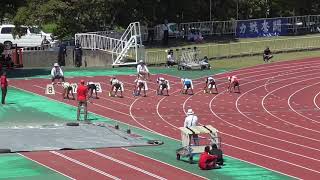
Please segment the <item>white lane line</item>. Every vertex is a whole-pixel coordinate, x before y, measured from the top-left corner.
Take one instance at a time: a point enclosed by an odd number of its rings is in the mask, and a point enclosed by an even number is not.
[[[20,153],[16,153],[19,155],[25,158],[38,164],[57,173],[62,175],[72,180],[76,180],[76,179],[69,176],[65,174],[50,167],[31,158],[28,158],[30,157],[24,155]]]
[[[150,176],[154,178],[162,180],[166,180],[166,178],[162,177],[147,171],[130,164],[127,163],[114,158],[99,152],[89,149],[85,150],[89,152],[90,152],[99,156],[115,162],[127,167],[128,167],[135,170]]]
[[[295,92],[289,96],[287,103],[288,101],[288,105],[292,111],[293,111],[297,114],[315,123],[320,123],[319,121],[313,119],[308,117],[297,111],[292,107],[290,102],[291,102],[292,97],[299,92],[310,87],[320,84],[319,82],[314,84],[313,84],[300,89]],[[310,117],[312,115],[311,113]]]
[[[273,114],[269,111],[268,110],[265,105],[265,101],[268,96],[274,92],[275,92],[283,88],[294,85],[295,84],[303,82],[309,80],[317,79],[320,78],[320,77],[316,77],[312,76],[315,78],[308,78],[300,81],[296,81],[293,83],[287,84],[281,87],[269,92],[269,93],[265,95],[261,102],[261,104],[264,110],[269,114],[279,120],[283,122],[300,128],[310,131],[318,133],[320,133],[320,131],[319,131],[301,126],[297,124],[289,122],[289,121],[284,120],[281,118]],[[315,141],[320,142],[320,140],[305,136],[296,134],[295,133],[291,133],[287,131],[284,131],[285,132],[292,135],[308,139]],[[299,76],[295,76],[298,77],[302,77],[314,75],[318,75],[320,73],[318,72],[319,73],[315,73]],[[293,78],[288,78],[281,80],[275,82],[280,82],[288,80]],[[274,129],[282,132],[283,130],[281,130],[276,128]],[[255,87],[254,89],[256,89]]]
[[[52,153],[63,158],[72,162],[79,165],[91,170],[102,175],[115,180],[120,180],[120,178],[114,176],[98,169],[86,164],[74,159],[67,156],[58,152],[54,151],[50,151],[50,153]]]

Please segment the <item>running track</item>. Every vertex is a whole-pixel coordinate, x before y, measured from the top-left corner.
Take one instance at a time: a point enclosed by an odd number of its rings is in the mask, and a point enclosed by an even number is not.
[[[233,72],[240,78],[241,88],[241,94],[225,92],[227,73],[217,75],[219,94],[203,94],[203,79],[194,80],[195,96],[180,95],[180,86],[178,77],[160,75],[170,80],[171,84],[170,97],[155,95],[156,84],[149,82],[149,88],[148,97],[141,97],[133,98],[131,92],[134,76],[118,76],[125,84],[125,98],[121,99],[103,96],[89,105],[89,111],[113,119],[174,139],[180,140],[180,133],[177,128],[183,125],[186,110],[191,107],[198,115],[200,124],[211,124],[219,130],[222,137],[224,154],[246,161],[295,178],[308,179],[320,179],[320,106],[320,83],[319,58],[276,63],[238,70]],[[79,179],[86,179],[90,177],[94,179],[102,179],[106,178],[115,179],[119,178],[134,179],[171,179],[178,175],[193,179],[202,178],[168,165],[131,152],[129,150],[116,148],[99,150],[38,152],[21,154],[27,157],[72,178]],[[11,80],[11,86],[44,96],[44,89],[49,79],[33,79],[31,80]],[[109,77],[82,77],[86,80],[101,82],[105,92],[111,87],[107,84]],[[61,93],[62,89],[57,88],[56,96],[46,96],[52,99],[62,102]],[[80,78],[69,78],[69,81],[79,82]],[[75,106],[77,102],[71,101],[62,101],[64,102]],[[155,163],[155,166],[146,165],[145,161]],[[125,156],[118,156],[122,153],[134,158],[130,159]],[[156,75],[151,78],[156,80]]]

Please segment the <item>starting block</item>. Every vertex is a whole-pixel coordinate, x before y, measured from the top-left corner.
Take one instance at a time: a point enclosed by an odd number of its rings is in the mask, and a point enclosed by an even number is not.
[[[53,84],[47,84],[45,91],[45,94],[52,95],[56,94],[55,93],[55,90]]]

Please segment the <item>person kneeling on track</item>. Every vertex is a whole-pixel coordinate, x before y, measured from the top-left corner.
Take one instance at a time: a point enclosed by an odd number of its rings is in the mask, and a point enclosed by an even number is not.
[[[66,82],[63,82],[62,85],[63,89],[63,93],[62,96],[63,94],[63,99],[69,99],[69,94],[73,95],[72,96],[72,99],[75,100],[74,93],[73,94],[73,89],[70,83]]]
[[[228,79],[229,82],[228,89],[229,92],[232,92],[232,88],[235,93],[235,89],[237,86],[238,92],[239,94],[240,92],[240,87],[238,78],[234,75],[233,76],[229,76]]]
[[[169,95],[169,84],[168,80],[165,80],[165,79],[161,77],[157,79],[157,83],[159,84],[159,88],[157,90],[157,94],[159,95],[163,95],[163,90],[166,89],[167,95],[168,97]]]
[[[117,93],[120,92],[120,96],[121,98],[123,97],[122,92],[123,92],[122,85],[123,83],[120,81],[115,77],[112,77],[110,81],[111,89],[109,93],[109,96],[113,96],[111,97],[117,96]],[[113,95],[113,91],[115,91],[114,93]]]
[[[204,93],[206,93],[210,92],[212,95],[212,89],[215,88],[216,93],[218,93],[218,89],[217,88],[215,79],[213,77],[210,77],[206,78],[206,80],[204,89]]]
[[[139,96],[141,93],[141,89],[143,89],[144,95],[145,98],[146,96],[146,89],[145,85],[146,81],[142,80],[140,77],[140,75],[134,82],[136,83],[134,88],[133,95],[135,96]]]
[[[97,87],[93,82],[89,82],[87,86],[88,91],[89,95],[88,99],[89,98],[94,98],[92,96],[94,91],[95,93],[95,99],[99,99],[98,95],[97,94]]]
[[[188,90],[190,89],[191,93],[192,96],[193,94],[192,81],[191,79],[183,78],[182,81],[182,86],[183,84],[182,89],[182,93],[184,94],[188,94]]]
[[[211,155],[209,154],[210,148],[210,146],[206,146],[203,153],[200,156],[198,165],[201,170],[208,170],[220,168],[220,166],[216,164],[217,156],[213,155]]]
[[[58,64],[59,63],[54,63],[54,66],[51,71],[52,80],[52,84],[55,84],[54,80],[55,82],[55,78],[56,79],[60,80],[61,78],[62,82],[66,81],[64,79],[64,74],[61,68]]]

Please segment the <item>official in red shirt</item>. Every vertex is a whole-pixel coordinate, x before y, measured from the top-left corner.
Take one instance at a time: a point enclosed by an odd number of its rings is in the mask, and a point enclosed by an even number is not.
[[[88,100],[87,96],[88,92],[87,86],[85,86],[85,81],[83,80],[81,80],[80,84],[77,89],[77,98],[78,102],[77,119],[79,122],[80,118],[80,109],[82,105],[84,109],[84,120],[87,121],[87,98]]]
[[[216,164],[217,156],[213,155],[211,155],[209,154],[210,148],[209,146],[206,146],[204,152],[200,155],[199,164],[198,164],[200,169],[204,170],[208,170],[216,168]]]
[[[2,95],[1,103],[4,104],[5,104],[5,100],[7,93],[8,81],[6,76],[6,72],[3,72],[1,77],[0,80]]]

